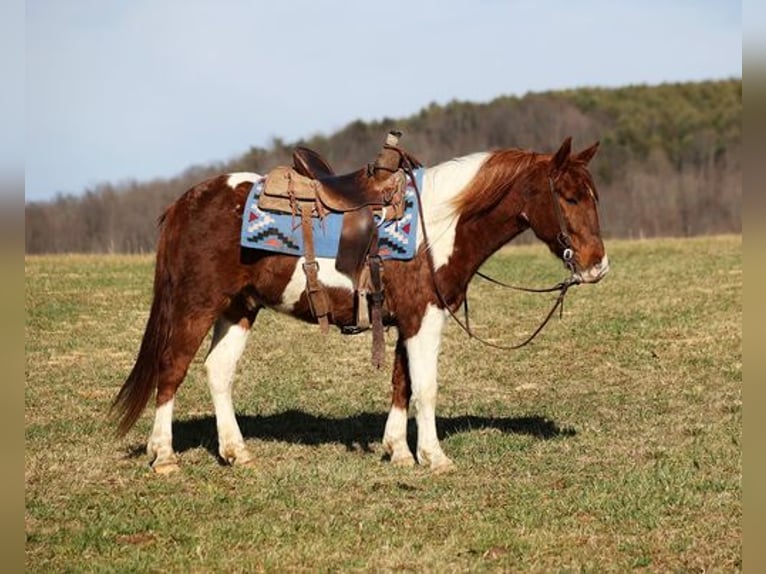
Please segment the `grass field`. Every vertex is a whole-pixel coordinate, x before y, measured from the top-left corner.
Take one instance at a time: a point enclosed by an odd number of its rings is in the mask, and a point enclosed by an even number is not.
[[[494,351],[471,341],[453,324],[447,328],[441,356],[438,429],[446,452],[458,465],[452,474],[435,476],[423,468],[397,468],[383,462],[380,442],[388,406],[390,369],[376,372],[369,364],[369,337],[342,338],[265,311],[260,316],[237,375],[234,398],[244,435],[260,464],[254,469],[224,467],[216,459],[215,423],[202,369],[203,347],[178,395],[174,434],[183,470],[167,477],[151,474],[143,450],[152,422],[150,409],[125,439],[116,440],[105,413],[131,366],[145,325],[151,294],[152,258],[120,256],[26,257],[25,516],[27,571],[461,571],[736,571],[741,569],[742,239],[737,237],[607,242],[612,271],[600,284],[571,289],[562,321],[554,320],[531,346],[516,352]],[[481,334],[511,343],[531,332],[547,310],[551,297],[510,293],[476,280],[470,289],[474,323]],[[542,285],[561,279],[564,271],[541,246],[523,246],[498,253],[484,269],[505,280]],[[394,333],[387,334],[391,360]]]

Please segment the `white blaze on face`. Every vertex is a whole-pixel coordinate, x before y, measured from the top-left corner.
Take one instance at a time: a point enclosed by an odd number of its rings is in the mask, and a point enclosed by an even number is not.
[[[421,194],[425,224],[433,257],[434,266],[437,270],[448,262],[449,258],[453,252],[458,214],[454,212],[451,202],[473,179],[490,154],[485,151],[454,159],[434,167],[426,169],[423,178]],[[422,233],[418,233],[417,247],[423,243]]]
[[[259,174],[252,172],[236,172],[228,175],[227,184],[230,188],[234,189],[242,183],[252,183],[262,178]]]
[[[294,306],[298,302],[306,287],[306,276],[303,270],[303,264],[306,258],[300,257],[296,265],[295,270],[282,295],[281,303],[275,307],[277,310],[288,313],[293,310]],[[316,258],[319,268],[318,279],[326,288],[339,288],[348,290],[350,295],[353,293],[353,284],[350,278],[342,274],[335,269],[335,259],[323,258]]]

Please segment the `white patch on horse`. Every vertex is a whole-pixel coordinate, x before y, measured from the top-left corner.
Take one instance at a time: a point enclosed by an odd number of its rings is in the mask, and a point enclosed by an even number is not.
[[[246,463],[252,459],[246,447],[236,419],[232,399],[232,384],[238,360],[243,353],[248,336],[249,330],[222,318],[215,324],[211,348],[205,360],[209,387],[215,410],[219,444],[219,453],[222,459],[229,463]]]
[[[446,312],[429,303],[423,317],[421,326],[417,334],[405,341],[409,366],[412,390],[411,402],[415,410],[418,434],[417,439],[417,459],[422,464],[429,464],[433,470],[444,470],[452,466],[452,462],[443,452],[438,440],[435,423],[435,411],[437,391],[437,369],[442,330],[446,319]]]
[[[600,262],[595,264],[591,268],[575,273],[574,276],[582,282],[587,283],[594,283],[600,281],[608,272],[610,268],[608,257],[605,253]]]
[[[171,399],[156,408],[153,429],[147,444],[147,453],[153,460],[153,466],[157,467],[174,463],[175,457],[172,447],[172,419],[173,415],[174,399]]]
[[[237,172],[228,174],[227,183],[230,188],[234,189],[242,183],[251,183],[261,179],[262,176],[256,173],[252,172]]]
[[[407,430],[408,414],[406,409],[392,405],[385,427],[383,439],[383,447],[386,453],[390,455],[391,463],[397,465],[409,465],[414,464],[414,459],[407,443]]]
[[[289,313],[298,302],[306,287],[306,278],[303,268],[303,264],[306,258],[302,257],[297,261],[294,273],[283,292],[280,304],[274,307],[279,311]],[[318,279],[326,288],[336,288],[345,289],[353,294],[353,284],[350,278],[342,274],[335,269],[335,259],[325,258],[316,258],[319,266]]]
[[[486,152],[481,152],[450,160],[437,166],[425,169],[421,193],[425,223],[434,264],[436,270],[447,263],[453,251],[458,216],[451,202],[474,178],[490,154]],[[418,233],[417,248],[423,241],[422,233]]]

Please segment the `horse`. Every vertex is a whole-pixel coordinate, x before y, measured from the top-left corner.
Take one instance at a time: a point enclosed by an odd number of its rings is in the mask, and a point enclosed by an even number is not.
[[[418,233],[415,258],[384,261],[385,325],[396,328],[390,409],[383,432],[382,447],[393,465],[409,466],[418,463],[438,473],[450,469],[454,464],[439,444],[435,422],[438,356],[444,323],[464,302],[469,282],[485,260],[527,228],[571,269],[573,283],[596,283],[610,270],[600,231],[597,190],[588,166],[600,142],[574,154],[569,136],[553,154],[514,148],[478,152],[424,168],[420,193],[421,221],[428,233]],[[249,191],[262,176],[255,173],[229,173],[210,178],[185,191],[160,217],[151,308],[135,364],[111,405],[119,436],[125,435],[140,417],[152,395],[156,393],[155,419],[146,448],[153,470],[161,474],[180,468],[172,443],[173,401],[190,364],[211,328],[212,341],[204,362],[216,418],[220,459],[227,465],[252,465],[256,462],[238,427],[232,400],[232,379],[259,311],[265,307],[316,325],[307,296],[301,258],[242,247],[239,243],[241,220]],[[319,278],[330,296],[331,324],[339,326],[353,322],[354,308],[352,280],[335,270],[332,260],[319,260]],[[409,405],[414,410],[417,432],[416,455],[406,441]]]

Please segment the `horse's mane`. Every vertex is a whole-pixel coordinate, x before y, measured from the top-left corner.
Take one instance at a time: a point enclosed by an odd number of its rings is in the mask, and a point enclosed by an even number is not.
[[[479,171],[470,183],[453,200],[453,207],[456,213],[465,218],[471,218],[480,215],[493,208],[516,184],[530,176],[535,166],[540,165],[541,161],[550,156],[536,152],[514,148],[493,151],[482,165]]]

